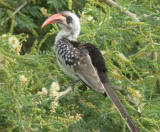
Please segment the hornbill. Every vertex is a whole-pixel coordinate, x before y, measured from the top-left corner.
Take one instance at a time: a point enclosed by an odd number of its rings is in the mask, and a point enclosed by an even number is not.
[[[106,93],[110,98],[120,113],[120,114],[127,123],[127,125],[131,132],[138,132],[137,128],[134,124],[131,118],[128,114],[113,90],[109,84],[109,82],[106,73],[107,69],[106,68],[104,59],[100,52],[96,46],[89,43],[84,43],[77,40],[78,36],[80,32],[80,22],[78,17],[73,13],[69,11],[63,11],[61,12],[56,14],[49,17],[43,24],[41,28],[43,28],[49,24],[53,23],[57,23],[62,29],[58,34],[55,39],[55,45],[57,61],[61,69],[70,76],[74,78],[76,80],[80,80],[89,87],[102,94]]]

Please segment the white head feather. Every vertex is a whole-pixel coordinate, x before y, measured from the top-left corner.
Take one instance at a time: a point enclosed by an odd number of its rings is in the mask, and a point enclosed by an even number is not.
[[[55,43],[59,40],[64,37],[65,38],[69,39],[70,40],[76,41],[80,32],[80,21],[78,17],[79,16],[77,16],[73,13],[69,11],[65,11],[61,13],[66,16],[70,16],[72,18],[72,22],[68,24],[66,23],[65,25],[61,24],[59,24],[62,29],[58,34],[56,37]]]

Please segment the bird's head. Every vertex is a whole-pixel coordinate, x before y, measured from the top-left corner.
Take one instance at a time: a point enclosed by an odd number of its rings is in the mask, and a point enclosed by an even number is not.
[[[80,32],[80,22],[78,16],[73,13],[69,11],[62,11],[62,12],[55,14],[51,16],[47,19],[44,22],[41,27],[42,28],[43,28],[49,24],[53,23],[57,23],[62,29],[62,30],[58,35],[57,37],[59,38],[61,37],[65,37],[71,40],[73,40],[77,39],[78,36]]]

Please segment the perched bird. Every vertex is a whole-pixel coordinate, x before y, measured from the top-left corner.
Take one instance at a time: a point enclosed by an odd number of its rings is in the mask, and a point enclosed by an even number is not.
[[[131,132],[138,132],[138,130],[134,124],[131,118],[126,111],[122,105],[120,101],[113,90],[109,84],[108,79],[106,73],[107,69],[106,68],[104,59],[97,47],[89,43],[84,43],[77,40],[78,36],[80,32],[80,22],[78,17],[73,13],[69,11],[64,11],[62,12],[61,12],[51,16],[43,23],[42,28],[43,28],[49,24],[53,23],[57,23],[62,29],[58,34],[55,39],[55,45],[57,61],[62,70],[70,76],[74,78],[76,80],[80,80],[88,86],[98,92],[102,93],[102,94],[106,93],[114,104],[120,113],[123,118],[127,123],[128,127],[129,128]]]

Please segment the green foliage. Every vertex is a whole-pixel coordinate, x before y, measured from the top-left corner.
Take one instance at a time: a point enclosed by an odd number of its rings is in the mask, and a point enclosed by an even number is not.
[[[79,82],[75,87],[68,95],[58,101],[55,97],[51,96],[51,90],[53,82],[58,82],[60,86],[60,91],[64,90],[66,85],[70,83],[71,79],[64,75],[59,68],[57,64],[53,46],[55,36],[59,30],[58,25],[49,26],[41,31],[40,27],[44,20],[49,14],[53,14],[58,11],[72,9],[80,16],[81,26],[81,33],[79,37],[81,41],[88,41],[98,46],[102,53],[106,61],[109,79],[112,85],[120,89],[120,91],[116,90],[116,92],[137,126],[141,132],[158,132],[160,129],[160,80],[160,57],[160,43],[160,8],[158,0],[151,1],[143,0],[128,0],[120,1],[116,2],[138,15],[140,22],[136,22],[127,16],[123,15],[116,9],[108,7],[105,3],[93,0],[83,1],[67,0],[69,1],[57,0],[49,0],[45,1],[37,0],[28,0],[26,5],[16,14],[13,16],[14,11],[25,1],[13,0],[1,0],[0,3],[0,76],[0,131],[11,131],[15,132],[28,131],[35,131],[74,132],[78,131],[83,132],[94,132],[98,131],[105,132],[106,130],[109,132],[128,132],[127,126],[111,102],[106,98],[92,90],[82,91],[83,87]]]

